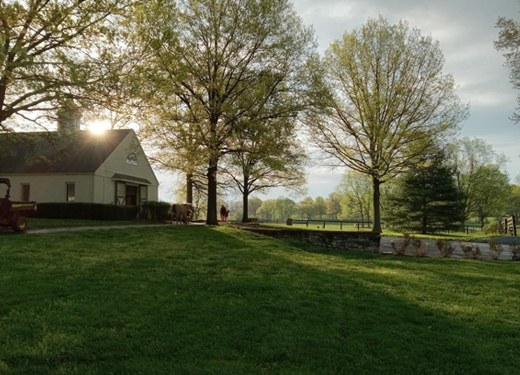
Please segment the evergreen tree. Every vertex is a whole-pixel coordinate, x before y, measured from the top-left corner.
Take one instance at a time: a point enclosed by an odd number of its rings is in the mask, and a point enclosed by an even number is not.
[[[427,165],[415,167],[399,179],[396,188],[390,196],[388,202],[388,208],[386,222],[392,226],[404,230],[419,231],[423,234],[456,229],[461,227],[464,217],[461,194],[457,188],[453,170],[443,164],[442,156]]]

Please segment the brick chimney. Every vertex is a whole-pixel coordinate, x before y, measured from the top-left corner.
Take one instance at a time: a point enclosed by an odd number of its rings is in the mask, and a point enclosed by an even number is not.
[[[62,104],[61,108],[57,112],[58,132],[65,135],[69,135],[74,133],[80,130],[82,114],[80,109],[72,99],[66,99]]]

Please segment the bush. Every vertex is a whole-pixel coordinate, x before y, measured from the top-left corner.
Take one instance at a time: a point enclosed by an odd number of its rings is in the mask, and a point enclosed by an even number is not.
[[[472,247],[471,257],[476,260],[480,259],[482,253],[481,252],[480,247],[476,244],[475,243]]]
[[[486,235],[493,234],[503,234],[503,229],[500,223],[498,222],[493,222],[489,224],[488,224],[483,227],[483,231],[484,231]]]
[[[408,247],[411,242],[412,238],[409,234],[404,234],[402,239],[396,241],[392,241],[391,245],[396,255],[400,255],[401,256],[405,255],[407,247]]]
[[[141,206],[141,210],[140,214],[141,218],[149,220],[158,221],[164,221],[168,219],[170,210],[171,208],[171,204],[166,202],[146,201]]]
[[[489,246],[489,254],[492,260],[497,260],[499,259],[502,252],[503,252],[503,248],[501,244],[498,243],[493,240],[491,240],[488,242]]]
[[[415,257],[426,257],[428,254],[428,249],[427,245],[423,245],[421,239],[413,237],[411,237],[411,243],[413,247],[412,252]]]
[[[446,258],[450,258],[453,253],[455,249],[451,241],[448,241],[440,239],[436,241],[436,245],[440,253],[441,257]]]
[[[461,242],[459,242],[459,246],[460,246],[466,258],[470,259],[472,256],[472,249],[473,249],[472,245],[469,244],[465,244]]]
[[[130,220],[137,219],[139,207],[137,206],[119,206],[106,204],[90,203],[39,203],[35,217],[41,218],[60,219],[100,220]]]
[[[515,261],[520,261],[520,244],[517,244],[519,243],[513,241],[510,245],[510,248],[512,256],[512,260]]]

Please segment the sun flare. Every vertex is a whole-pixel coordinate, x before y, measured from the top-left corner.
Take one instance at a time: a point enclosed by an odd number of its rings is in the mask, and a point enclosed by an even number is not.
[[[100,134],[104,133],[105,130],[109,130],[111,127],[110,122],[107,120],[94,120],[96,121],[89,122],[87,126],[88,130],[89,130],[95,134]]]

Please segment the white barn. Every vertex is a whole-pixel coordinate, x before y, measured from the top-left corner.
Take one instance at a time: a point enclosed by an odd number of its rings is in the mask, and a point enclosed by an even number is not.
[[[119,130],[108,130],[100,134],[68,128],[69,131],[19,133],[2,135],[0,155],[0,178],[9,178],[11,182],[11,199],[23,201],[50,202],[85,202],[124,205],[138,205],[147,200],[158,200],[158,181],[134,131],[129,129]],[[5,186],[0,186],[0,196],[5,196]]]

